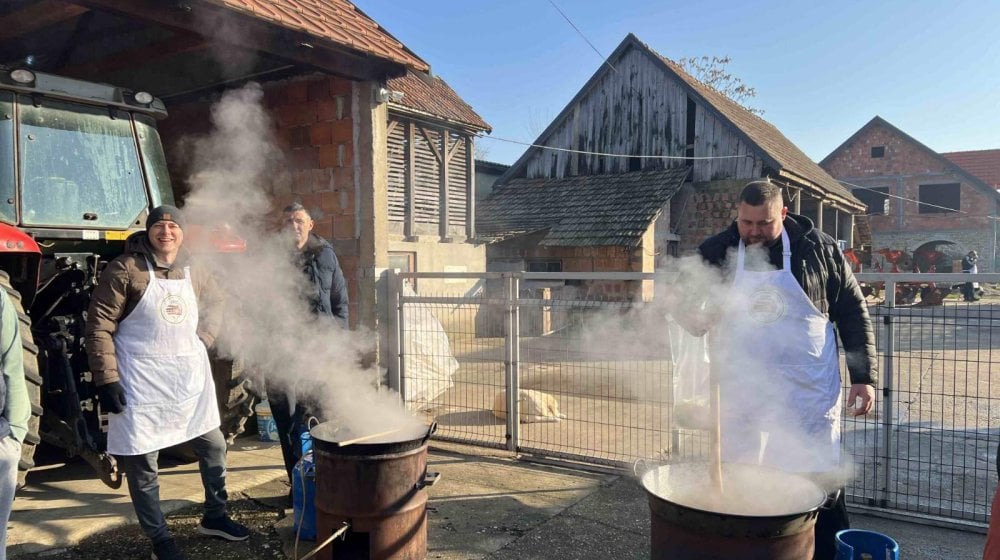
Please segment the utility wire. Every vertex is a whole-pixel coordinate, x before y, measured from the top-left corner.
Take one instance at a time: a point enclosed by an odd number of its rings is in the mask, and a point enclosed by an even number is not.
[[[541,149],[579,154],[600,156],[633,158],[650,159],[697,160],[730,159],[739,158],[755,158],[754,154],[734,155],[712,156],[697,156],[697,157],[658,155],[640,155],[597,152],[549,146],[522,141],[504,138],[491,135],[477,134],[477,138],[481,139],[501,141]]]
[[[566,21],[583,39],[591,48],[603,61],[607,66],[617,73],[617,70],[589,39],[574,23],[562,9],[552,0],[548,0],[549,2],[559,13]]]

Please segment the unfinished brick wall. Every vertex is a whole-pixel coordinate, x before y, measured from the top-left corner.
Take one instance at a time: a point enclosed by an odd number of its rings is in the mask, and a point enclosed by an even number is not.
[[[723,180],[719,181],[685,184],[680,193],[671,201],[671,224],[679,224],[678,234],[681,238],[679,245],[679,255],[693,251],[706,239],[726,229],[735,219],[739,195],[747,181],[743,180]]]
[[[870,220],[873,237],[873,248],[905,249],[910,252],[931,241],[949,241],[957,245],[953,251],[957,256],[975,248],[981,256],[995,255],[996,240],[995,219],[998,209],[996,199],[974,187],[943,158],[936,155],[889,127],[872,122],[852,142],[830,156],[822,163],[823,168],[837,179],[865,187],[888,187],[890,196],[908,199],[890,198],[888,215],[871,215]],[[920,185],[960,183],[959,212],[935,213],[920,213]],[[995,270],[991,259],[981,258],[981,271]],[[884,157],[871,158],[872,147],[884,146]]]
[[[263,83],[264,103],[274,126],[274,142],[285,156],[285,165],[273,170],[268,186],[276,221],[281,209],[293,202],[301,202],[315,218],[315,232],[333,243],[348,283],[352,324],[358,316],[358,251],[355,203],[354,130],[351,108],[353,81],[320,73]],[[186,182],[189,170],[181,148],[184,137],[209,133],[209,109],[213,100],[206,99],[180,106],[169,106],[170,116],[159,125],[176,193],[181,200],[189,188]]]

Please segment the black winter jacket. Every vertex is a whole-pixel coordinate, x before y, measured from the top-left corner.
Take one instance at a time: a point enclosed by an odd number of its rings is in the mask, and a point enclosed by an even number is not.
[[[306,295],[313,313],[322,316],[329,316],[337,320],[343,327],[347,328],[349,316],[347,284],[332,246],[324,239],[311,233],[299,256],[299,263],[303,272],[310,281],[310,291]]]
[[[792,249],[791,262],[792,274],[814,305],[834,323],[843,344],[851,383],[875,384],[877,370],[875,337],[863,294],[836,241],[830,236],[815,229],[811,220],[803,216],[787,214],[782,226],[787,231]],[[728,229],[708,239],[699,246],[698,252],[711,265],[723,266],[730,253],[739,245],[738,229],[735,221]],[[780,241],[769,247],[770,263],[779,269],[782,265],[782,245]]]

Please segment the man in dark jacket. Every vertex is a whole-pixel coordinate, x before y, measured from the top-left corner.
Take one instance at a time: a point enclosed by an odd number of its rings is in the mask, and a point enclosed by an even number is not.
[[[868,413],[873,408],[876,359],[874,334],[861,290],[834,239],[816,229],[808,218],[787,213],[779,187],[768,181],[754,181],[741,192],[736,223],[702,243],[698,250],[705,261],[728,272],[727,297],[712,302],[709,336],[713,369],[722,391],[723,451],[727,461],[759,463],[812,477],[833,492],[841,483],[835,474],[840,467],[840,413],[842,405],[838,351],[834,326],[843,344],[851,383],[848,398],[856,416]],[[822,511],[816,524],[816,559],[832,559],[836,555],[834,534],[849,526],[843,492],[839,492],[835,507]]]
[[[297,252],[296,261],[307,281],[305,291],[302,295],[310,310],[319,320],[331,319],[346,330],[349,322],[347,284],[332,246],[324,239],[312,232],[314,222],[308,211],[301,204],[295,203],[284,209],[284,226],[292,237]],[[287,395],[276,387],[268,386],[268,397],[271,410],[279,435],[286,470],[291,481],[292,471],[301,453],[300,437],[303,419],[307,411],[300,397],[293,412]]]
[[[963,273],[975,274],[978,273],[978,255],[976,251],[972,250],[963,258],[961,264]],[[971,282],[967,282],[962,285],[961,293],[962,292],[964,301],[971,302],[977,301],[981,299],[978,294],[978,283]]]

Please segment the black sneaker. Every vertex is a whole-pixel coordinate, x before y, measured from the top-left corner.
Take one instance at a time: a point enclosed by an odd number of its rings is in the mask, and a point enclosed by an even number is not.
[[[246,527],[232,520],[227,516],[223,516],[216,518],[203,518],[198,527],[198,532],[204,535],[215,536],[232,541],[242,541],[249,538],[250,532]]]
[[[169,538],[165,540],[153,543],[153,551],[151,557],[152,560],[187,560],[188,557],[180,550],[173,538]]]

